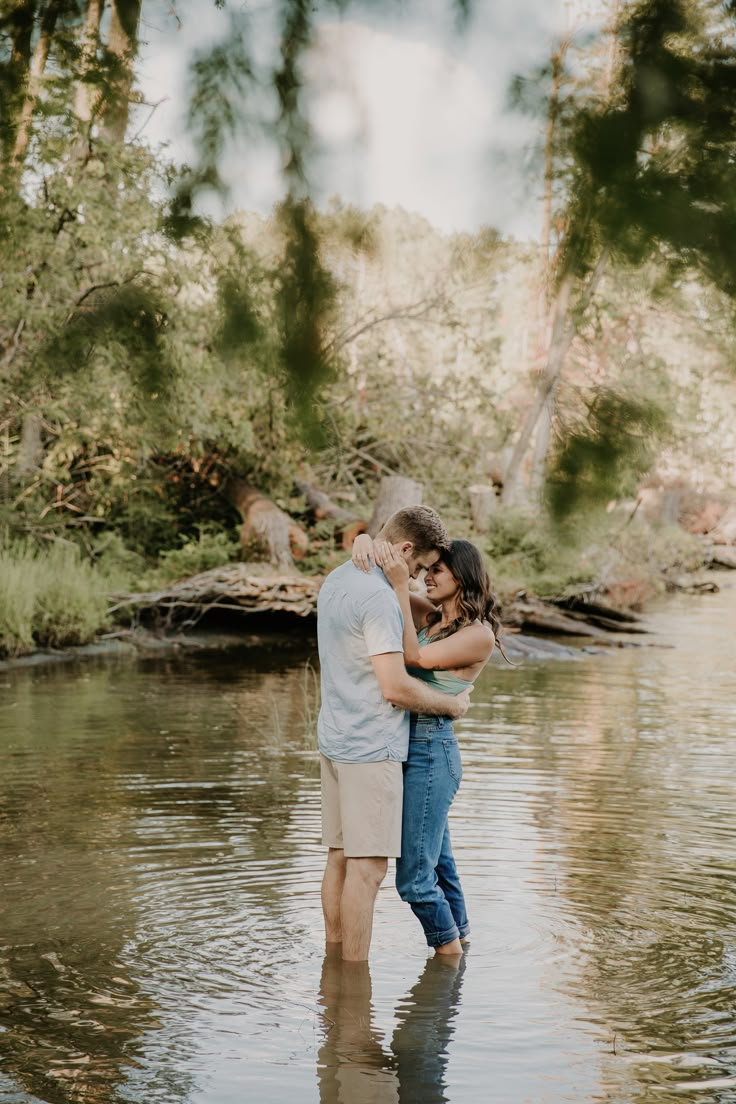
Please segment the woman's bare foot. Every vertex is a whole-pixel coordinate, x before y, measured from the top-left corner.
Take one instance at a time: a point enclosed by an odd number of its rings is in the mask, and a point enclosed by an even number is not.
[[[450,955],[455,956],[464,954],[460,939],[456,939],[451,942],[437,947],[435,949],[435,954]]]

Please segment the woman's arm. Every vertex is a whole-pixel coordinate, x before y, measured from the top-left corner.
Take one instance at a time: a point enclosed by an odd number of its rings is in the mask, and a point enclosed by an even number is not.
[[[409,666],[417,666],[420,649],[418,641],[411,595],[409,589],[409,571],[407,563],[395,550],[391,544],[380,543],[376,551],[379,564],[395,592],[400,605],[403,617],[403,639],[404,661]]]
[[[484,624],[476,623],[465,626],[451,635],[436,642],[428,643],[420,648],[417,660],[413,665],[429,670],[449,670],[470,667],[478,663],[485,663],[492,653],[495,642],[495,637],[490,627]]]
[[[362,533],[357,536],[353,543],[351,554],[351,558],[354,565],[366,573],[370,572],[375,565],[374,543],[371,537],[366,533]]]
[[[355,566],[367,573],[376,565],[383,567],[382,559],[388,549],[392,547],[386,542],[374,542],[368,534],[359,534],[355,539],[352,549],[351,558]],[[436,607],[426,596],[409,591],[410,609],[410,618],[418,629],[426,623],[428,615],[435,612]]]

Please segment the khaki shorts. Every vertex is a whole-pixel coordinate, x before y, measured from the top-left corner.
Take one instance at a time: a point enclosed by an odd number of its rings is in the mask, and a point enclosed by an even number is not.
[[[321,774],[323,844],[331,848],[343,849],[346,857],[399,857],[401,853],[401,835],[403,792],[403,763],[391,760],[363,763],[344,762],[332,760],[320,754]]]

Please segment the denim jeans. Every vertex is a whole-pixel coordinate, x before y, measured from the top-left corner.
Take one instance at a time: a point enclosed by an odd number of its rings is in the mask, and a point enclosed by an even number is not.
[[[402,853],[396,864],[396,887],[401,898],[409,904],[422,925],[429,946],[436,947],[468,935],[469,926],[464,898],[452,851],[448,823],[448,812],[459,786],[462,775],[462,765],[458,746],[450,718],[412,715],[408,758],[404,766],[404,790],[402,832]]]

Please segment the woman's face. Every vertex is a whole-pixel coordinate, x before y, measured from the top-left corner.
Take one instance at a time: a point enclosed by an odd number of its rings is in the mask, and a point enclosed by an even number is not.
[[[460,586],[444,562],[440,559],[427,570],[424,581],[428,597],[434,602],[448,601],[455,597],[460,591]]]

